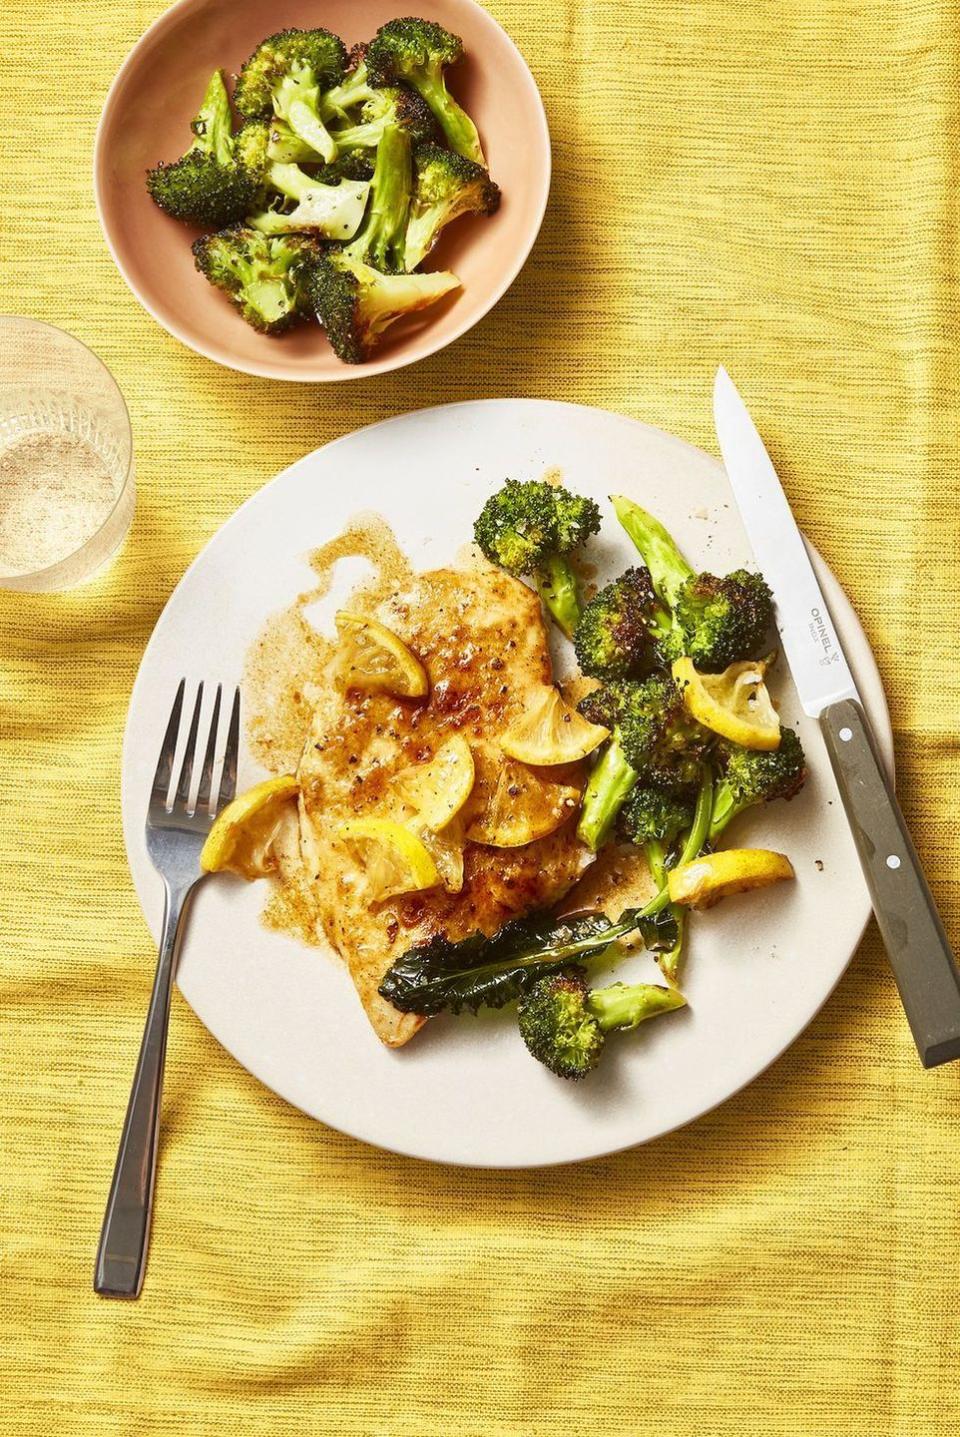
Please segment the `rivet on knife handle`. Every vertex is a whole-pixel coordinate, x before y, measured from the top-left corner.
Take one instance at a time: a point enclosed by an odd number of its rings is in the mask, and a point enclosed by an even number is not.
[[[819,720],[870,892],[876,917],[921,1061],[929,1068],[960,1057],[960,974],[900,809],[885,774],[864,710],[854,700],[843,700],[826,707]]]

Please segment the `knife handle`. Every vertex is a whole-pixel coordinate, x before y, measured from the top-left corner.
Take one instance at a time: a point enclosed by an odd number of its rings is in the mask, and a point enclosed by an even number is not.
[[[927,1069],[960,1057],[960,975],[903,816],[885,772],[869,723],[859,703],[844,699],[829,706],[821,715],[820,723],[840,793],[850,824],[882,937],[921,1061]]]

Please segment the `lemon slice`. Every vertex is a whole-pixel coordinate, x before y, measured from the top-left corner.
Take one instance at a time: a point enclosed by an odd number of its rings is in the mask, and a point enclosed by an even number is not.
[[[489,755],[478,756],[477,780],[466,811],[466,838],[473,842],[499,848],[519,847],[544,837],[555,831],[578,809],[581,793],[577,787],[544,778],[534,770],[505,757],[496,749]]]
[[[418,831],[418,835],[433,859],[437,869],[441,885],[448,894],[459,894],[464,888],[464,856],[465,834],[462,820],[459,816],[447,823],[439,833],[423,826]]]
[[[344,690],[357,689],[369,692],[383,692],[399,697],[418,698],[426,695],[429,687],[426,671],[418,659],[397,635],[381,623],[362,615],[340,610],[335,617],[336,628],[341,642],[337,660],[337,673]]]
[[[609,736],[609,730],[602,726],[591,723],[566,702],[556,688],[550,685],[543,685],[534,690],[522,714],[499,739],[504,754],[523,763],[542,766],[550,766],[582,760]]]
[[[688,657],[682,657],[672,664],[673,677],[681,688],[687,709],[701,725],[743,747],[756,750],[776,750],[780,743],[780,722],[764,682],[766,664],[752,661],[734,663],[720,674],[699,674]]]
[[[469,744],[461,735],[454,735],[443,743],[428,762],[412,766],[397,776],[397,788],[401,796],[416,812],[427,829],[436,832],[444,829],[461,810],[469,798],[475,782],[475,764]]]
[[[298,781],[293,775],[287,775],[264,781],[238,796],[218,815],[208,834],[200,855],[200,867],[204,872],[233,871],[249,879],[260,877],[277,867],[272,847],[279,827],[290,810],[290,800],[298,793]]]
[[[368,896],[371,901],[379,901],[393,896],[433,888],[440,882],[437,865],[423,841],[409,828],[393,820],[370,817],[348,820],[337,829],[337,837],[345,843],[364,875]]]
[[[707,908],[729,895],[766,886],[795,876],[791,861],[784,854],[760,849],[729,849],[702,856],[671,870],[667,877],[668,893],[672,902],[696,908]]]

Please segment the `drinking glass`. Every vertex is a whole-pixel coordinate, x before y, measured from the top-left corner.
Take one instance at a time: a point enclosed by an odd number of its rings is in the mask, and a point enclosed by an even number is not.
[[[128,411],[117,384],[101,360],[74,337],[50,325],[27,318],[0,315],[0,588],[46,592],[71,587],[95,575],[119,549],[132,523],[135,501],[132,437]]]

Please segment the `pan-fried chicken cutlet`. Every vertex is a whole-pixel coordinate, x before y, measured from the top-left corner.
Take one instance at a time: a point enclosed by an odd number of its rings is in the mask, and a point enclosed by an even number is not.
[[[379,1037],[390,1046],[404,1045],[426,1020],[416,1014],[401,1014],[376,991],[387,969],[399,954],[439,933],[454,941],[479,930],[490,936],[509,919],[559,902],[588,865],[591,857],[575,837],[576,791],[582,787],[580,764],[540,771],[510,764],[498,747],[497,738],[518,718],[531,691],[552,681],[550,654],[538,596],[519,581],[494,568],[460,571],[442,569],[415,576],[404,591],[376,605],[370,615],[402,638],[426,669],[430,686],[426,699],[399,699],[383,693],[343,692],[332,682],[323,682],[299,768],[301,849],[316,891],[323,931],[347,963],[367,1015]],[[397,777],[413,765],[427,763],[445,740],[460,733],[471,747],[478,776],[465,812],[466,829],[494,804],[523,811],[544,836],[516,847],[493,847],[467,841],[464,850],[464,882],[459,894],[437,887],[370,903],[355,857],[335,836],[344,820],[400,812],[403,803]]]

